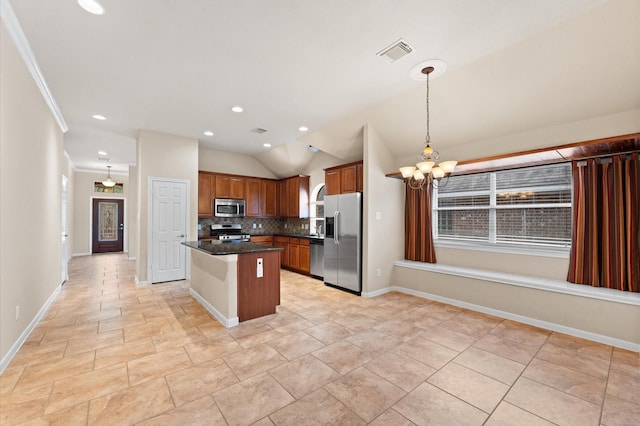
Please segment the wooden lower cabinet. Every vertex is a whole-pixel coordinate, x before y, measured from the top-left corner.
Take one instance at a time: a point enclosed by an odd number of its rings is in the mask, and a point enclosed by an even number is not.
[[[266,236],[251,236],[250,242],[273,246],[273,236],[268,235]]]
[[[240,322],[276,313],[276,306],[280,304],[280,270],[278,262],[279,256],[277,251],[266,251],[264,252],[238,254],[238,292],[237,297],[238,309],[238,317]],[[263,263],[263,277],[257,277],[257,262],[260,257]]]
[[[281,254],[281,268],[288,269],[297,272],[306,274],[310,274],[310,261],[309,242],[308,238],[302,238],[282,236],[273,236],[273,246],[284,248]]]
[[[289,262],[288,267],[295,270],[300,270],[299,257],[299,238],[289,238],[289,244],[288,242],[289,250]]]
[[[309,239],[305,238],[301,238],[299,248],[299,270],[306,274],[310,274],[310,254]]]
[[[281,256],[281,267],[288,268],[289,262],[289,252],[288,237],[276,236],[273,239],[273,246],[282,248],[283,250],[280,252]]]

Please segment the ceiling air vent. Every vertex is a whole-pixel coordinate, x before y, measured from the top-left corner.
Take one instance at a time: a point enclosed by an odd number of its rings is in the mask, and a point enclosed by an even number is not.
[[[109,162],[111,161],[110,158],[106,157],[98,157],[97,160],[100,161],[104,161]]]
[[[392,63],[414,51],[415,49],[404,40],[400,38],[399,40],[377,53],[377,55]]]
[[[250,131],[258,134],[262,134],[266,132],[267,132],[267,130],[262,128],[255,128]]]

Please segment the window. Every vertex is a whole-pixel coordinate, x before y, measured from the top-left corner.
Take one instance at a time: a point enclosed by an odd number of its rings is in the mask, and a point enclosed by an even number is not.
[[[324,197],[326,194],[326,188],[324,184],[321,184],[316,187],[312,193],[312,197],[310,203],[310,227],[311,233],[316,234],[324,234]]]
[[[435,241],[459,241],[509,245],[513,244],[564,247],[569,247],[571,239],[571,168],[569,163],[562,163],[518,169],[450,177],[446,185],[434,189],[433,216],[433,229]]]

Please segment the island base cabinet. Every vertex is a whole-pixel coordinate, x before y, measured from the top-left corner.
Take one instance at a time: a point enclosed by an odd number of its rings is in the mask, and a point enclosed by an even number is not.
[[[280,304],[280,256],[278,251],[263,252],[242,254],[238,256],[238,298],[238,317],[240,322],[276,313],[276,306]],[[262,262],[262,276],[260,277],[258,262],[260,258]]]

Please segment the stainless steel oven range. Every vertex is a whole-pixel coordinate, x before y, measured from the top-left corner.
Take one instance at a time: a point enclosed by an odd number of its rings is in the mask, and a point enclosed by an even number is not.
[[[221,241],[250,241],[250,235],[242,232],[242,228],[240,224],[212,224],[211,227],[211,237],[216,238]]]

